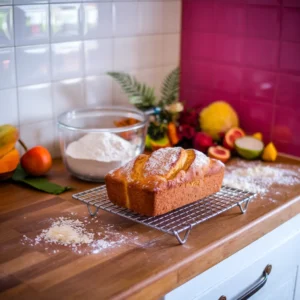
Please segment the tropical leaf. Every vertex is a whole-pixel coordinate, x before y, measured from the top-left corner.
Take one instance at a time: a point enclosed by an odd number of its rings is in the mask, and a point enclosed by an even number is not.
[[[179,67],[177,67],[168,74],[165,79],[162,85],[161,92],[161,97],[159,105],[163,107],[166,105],[172,104],[174,102],[178,100],[179,92],[179,81],[180,71]]]
[[[141,109],[146,109],[154,107],[156,100],[154,92],[154,88],[149,88],[145,83],[140,83],[133,77],[126,73],[120,72],[108,72],[107,74],[116,80],[120,85],[123,90],[129,98],[130,103]]]

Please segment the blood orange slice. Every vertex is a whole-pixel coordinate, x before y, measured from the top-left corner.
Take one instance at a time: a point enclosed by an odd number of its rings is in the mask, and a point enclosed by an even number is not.
[[[245,136],[245,132],[240,128],[236,127],[232,128],[225,134],[225,136],[223,142],[223,146],[228,149],[230,150],[234,149],[234,144],[236,139],[240,138]]]
[[[217,159],[223,162],[223,163],[227,162],[230,158],[230,151],[227,149],[221,146],[210,146],[208,150],[208,155],[209,157]]]

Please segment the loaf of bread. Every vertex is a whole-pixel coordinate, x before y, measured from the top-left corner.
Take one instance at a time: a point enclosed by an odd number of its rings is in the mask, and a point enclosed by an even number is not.
[[[225,168],[223,163],[217,160],[211,159],[201,152],[193,149],[186,150],[179,147],[173,148],[163,148],[156,151],[150,155],[142,154],[125,165],[108,173],[105,178],[106,186],[109,199],[115,204],[129,209],[140,214],[148,216],[154,216],[163,214],[190,203],[194,202],[217,192],[221,189]]]

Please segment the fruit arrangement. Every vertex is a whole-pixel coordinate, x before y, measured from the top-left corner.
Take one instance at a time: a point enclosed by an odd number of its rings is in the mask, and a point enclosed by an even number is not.
[[[36,146],[28,150],[24,142],[20,138],[18,129],[12,125],[7,124],[0,126],[0,180],[6,180],[11,179],[16,182],[21,182],[48,193],[58,194],[70,188],[67,187],[62,187],[56,184],[50,182],[45,178],[39,177],[46,174],[52,168],[52,159],[51,155],[47,149],[41,146]],[[16,147],[16,143],[19,142],[23,148],[25,152],[21,157]]]
[[[245,131],[239,127],[239,120],[237,115],[233,108],[230,105],[223,101],[217,101],[202,110],[199,115],[200,128],[203,131],[196,134],[194,140],[194,147],[199,150],[207,153],[209,157],[221,160],[222,162],[226,162],[233,156],[237,155],[248,160],[257,159],[261,158],[265,161],[275,161],[277,157],[277,151],[273,143],[270,143],[265,147],[262,134],[258,132],[251,135],[246,135]]]
[[[233,155],[237,155],[248,160],[261,158],[267,161],[275,161],[277,156],[277,150],[272,142],[265,147],[261,133],[256,133],[251,136],[247,135],[239,126],[239,120],[238,115],[232,106],[225,101],[216,101],[205,107],[200,111],[184,109],[184,104],[179,101],[179,68],[176,68],[166,77],[162,85],[161,92],[161,98],[157,100],[154,93],[154,88],[148,87],[145,83],[140,83],[133,77],[125,73],[109,72],[108,74],[118,82],[125,93],[128,97],[130,103],[142,110],[153,110],[154,112],[151,116],[145,144],[147,150],[152,151],[165,147],[176,146],[180,146],[184,148],[194,148],[205,153],[211,157],[218,159],[224,162],[228,161]],[[128,119],[117,122],[116,126],[125,126],[134,124],[134,120]]]
[[[146,149],[153,151],[163,147],[178,146],[185,148],[194,148],[207,154],[209,157],[217,159],[225,163],[233,156],[239,156],[247,160],[258,159],[260,158],[265,161],[275,161],[277,157],[277,150],[272,142],[265,146],[263,142],[263,138],[262,134],[258,132],[248,136],[243,129],[239,127],[239,120],[237,115],[233,108],[227,103],[223,101],[218,101],[201,110],[198,114],[195,110],[183,110],[175,121],[173,120],[168,122],[160,120],[157,117],[151,121],[146,139]]]

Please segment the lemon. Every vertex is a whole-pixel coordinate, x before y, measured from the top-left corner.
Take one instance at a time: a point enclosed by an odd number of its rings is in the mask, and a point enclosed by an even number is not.
[[[275,161],[277,157],[277,150],[272,142],[270,142],[265,148],[263,152],[262,159],[266,161]]]
[[[224,101],[217,101],[212,103],[201,111],[199,117],[200,126],[202,131],[210,135],[214,140],[218,140],[220,137],[220,133],[224,133],[233,127],[239,127],[239,122],[237,114],[230,104]]]
[[[257,132],[252,135],[252,136],[257,139],[261,141],[263,141],[263,137],[262,133],[258,132]]]

